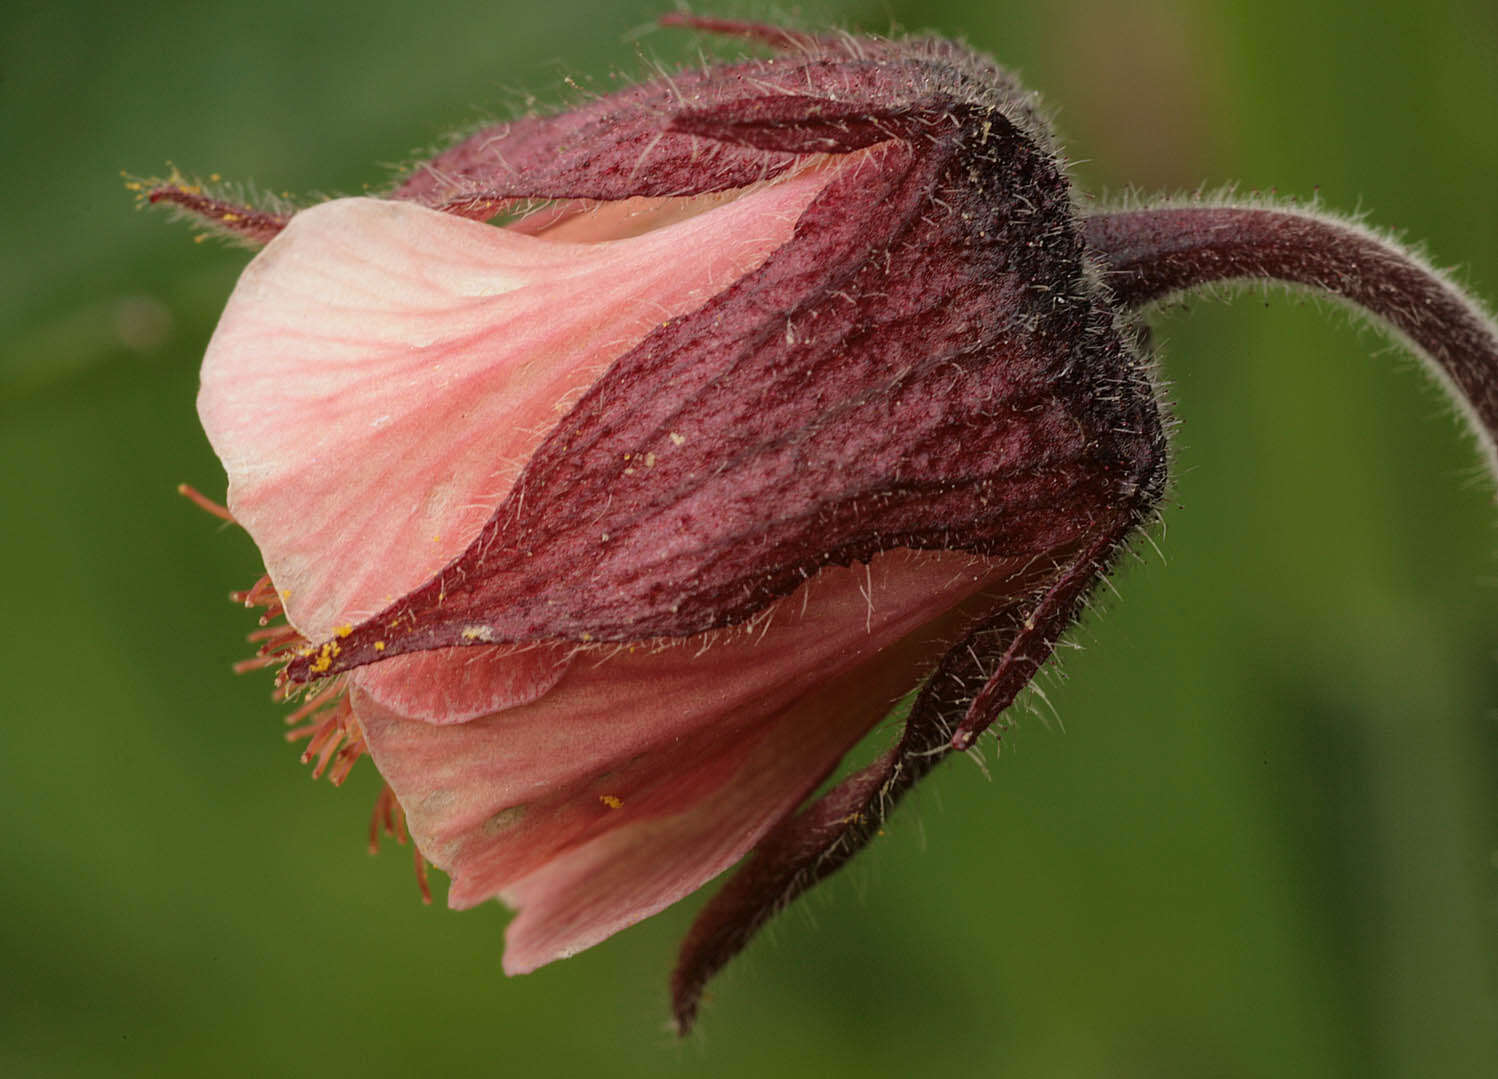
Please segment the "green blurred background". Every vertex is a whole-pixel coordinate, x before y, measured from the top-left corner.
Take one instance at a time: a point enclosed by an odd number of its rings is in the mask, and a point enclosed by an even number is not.
[[[21,0],[0,29],[0,133],[12,192],[0,208],[0,442],[6,715],[0,736],[0,803],[8,832],[0,885],[0,1075],[281,1075],[475,1073],[597,1075],[1436,1076],[1498,1075],[1498,517],[1469,445],[1411,361],[1317,304],[1276,294],[1197,302],[1154,319],[1180,422],[1177,481],[1154,552],[1131,564],[1047,691],[1063,722],[1024,718],[988,779],[964,760],[937,774],[855,867],[779,921],[718,984],[698,1037],[679,1045],[665,1032],[667,966],[700,896],[577,958],[514,981],[499,974],[503,909],[456,914],[418,904],[404,852],[368,857],[362,835],[377,782],[366,764],[341,792],[311,782],[283,742],[265,677],[230,675],[250,619],[223,601],[258,572],[252,547],[175,496],[179,480],[219,493],[223,478],[194,420],[195,365],[245,256],[132,207],[118,172],[215,171],[275,190],[356,192],[441,133],[530,92],[557,101],[563,81],[640,70],[639,52],[684,58],[690,37],[647,29],[661,2],[484,3],[44,4]],[[878,31],[897,24],[964,35],[1022,73],[1053,105],[1087,190],[1239,185],[1325,201],[1416,237],[1490,301],[1498,302],[1498,9],[1488,0],[1434,4],[1271,1],[1195,4],[850,2],[805,10]]]

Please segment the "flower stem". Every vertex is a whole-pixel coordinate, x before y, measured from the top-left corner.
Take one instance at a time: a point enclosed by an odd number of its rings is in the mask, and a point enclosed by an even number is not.
[[[1083,219],[1084,236],[1104,264],[1105,274],[1119,304],[1137,308],[1213,283],[1279,282],[1318,290],[1378,318],[1424,360],[1472,422],[1492,473],[1498,477],[1498,327],[1478,303],[1418,256],[1385,237],[1345,221],[1298,208],[1220,205],[1172,206],[1100,213]]]

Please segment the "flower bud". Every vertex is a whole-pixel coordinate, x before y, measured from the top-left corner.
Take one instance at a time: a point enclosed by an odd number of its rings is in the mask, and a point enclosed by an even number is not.
[[[1031,97],[993,63],[947,41],[806,36],[734,22],[668,19],[757,38],[783,50],[773,58],[664,76],[568,111],[484,129],[417,168],[385,198],[338,199],[289,215],[241,207],[176,183],[152,195],[264,246],[239,280],[204,359],[199,414],[230,478],[227,511],[258,543],[269,577],[241,597],[289,623],[262,633],[262,665],[283,664],[282,689],[317,683],[294,717],[336,779],[367,751],[388,783],[375,824],[410,826],[420,857],[450,873],[455,908],[498,896],[521,911],[509,929],[505,969],[520,972],[588,946],[684,896],[753,850],[755,854],[694,926],[675,979],[678,1020],[689,1025],[702,984],[777,908],[840,865],[872,835],[887,807],[951,749],[966,749],[1031,680],[1120,546],[1152,515],[1166,483],[1165,427],[1132,312],[1103,281],[1103,267],[1138,275],[1154,264],[1124,237],[1080,218],[1054,142]],[[804,801],[897,701],[919,688],[902,740],[881,758],[807,807]],[[1217,256],[1167,278],[1194,284]]]
[[[847,750],[979,623],[1073,576],[1064,614],[1039,635],[1052,639],[1110,547],[1149,513],[1163,482],[1163,437],[1148,375],[1091,271],[1063,172],[1029,100],[1005,75],[942,42],[804,41],[788,56],[644,84],[571,112],[482,131],[420,168],[388,199],[338,199],[295,214],[244,271],[205,356],[199,411],[229,475],[229,511],[255,538],[291,626],[308,640],[285,668],[291,682],[342,677],[349,707],[337,733],[374,754],[424,858],[452,874],[455,907],[501,895],[522,911],[510,930],[506,969],[524,970],[592,943],[700,886],[786,821]],[[504,229],[479,221],[522,198],[552,201]]]

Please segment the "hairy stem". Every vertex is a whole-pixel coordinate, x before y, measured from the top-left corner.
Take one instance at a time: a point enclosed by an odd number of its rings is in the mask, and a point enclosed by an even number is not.
[[[1476,302],[1419,257],[1381,236],[1337,219],[1294,208],[1212,205],[1144,209],[1101,213],[1083,219],[1084,236],[1101,260],[1117,301],[1130,308],[1147,305],[1194,288],[1221,282],[1275,281],[1319,290],[1377,317],[1406,341],[1434,372],[1472,422],[1493,473],[1498,476],[1498,327]]]

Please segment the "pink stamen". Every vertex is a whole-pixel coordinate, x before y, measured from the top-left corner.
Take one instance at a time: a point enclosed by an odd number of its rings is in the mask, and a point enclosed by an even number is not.
[[[340,678],[327,688],[319,691],[286,717],[285,722],[289,727],[333,704],[346,688],[344,680]]]
[[[251,658],[237,662],[233,666],[234,673],[239,674],[272,666],[281,661],[281,657],[274,655],[258,655]]]
[[[267,642],[266,647],[272,647],[276,644],[301,636],[294,628],[284,624],[254,631],[247,635],[247,640],[251,642],[263,641]]]
[[[347,778],[353,767],[367,752],[367,747],[362,738],[356,738],[346,744],[340,752],[329,776],[330,782],[335,786],[341,786]]]
[[[382,788],[376,800],[370,823],[369,836],[369,849],[371,854],[378,853],[381,835],[396,836],[395,812],[398,804],[390,787],[386,784]]]
[[[232,523],[237,523],[227,507],[207,497],[193,487],[185,483],[177,485],[177,493],[187,498],[202,510],[225,521]]]
[[[423,904],[429,906],[432,902],[432,895],[426,870],[427,866],[426,860],[418,849],[413,845],[414,864],[417,881],[422,897]]]
[[[268,575],[262,575],[249,589],[231,592],[230,597],[231,602],[242,603],[245,607],[268,606],[274,603],[279,605],[279,599]]]
[[[405,845],[408,835],[405,824],[405,814],[388,784],[383,786],[376,800],[370,823],[369,834],[369,847],[371,855],[378,852],[381,834],[395,837],[398,844]],[[427,870],[428,862],[418,849],[413,846],[413,863],[418,886],[425,906],[433,903]]]

